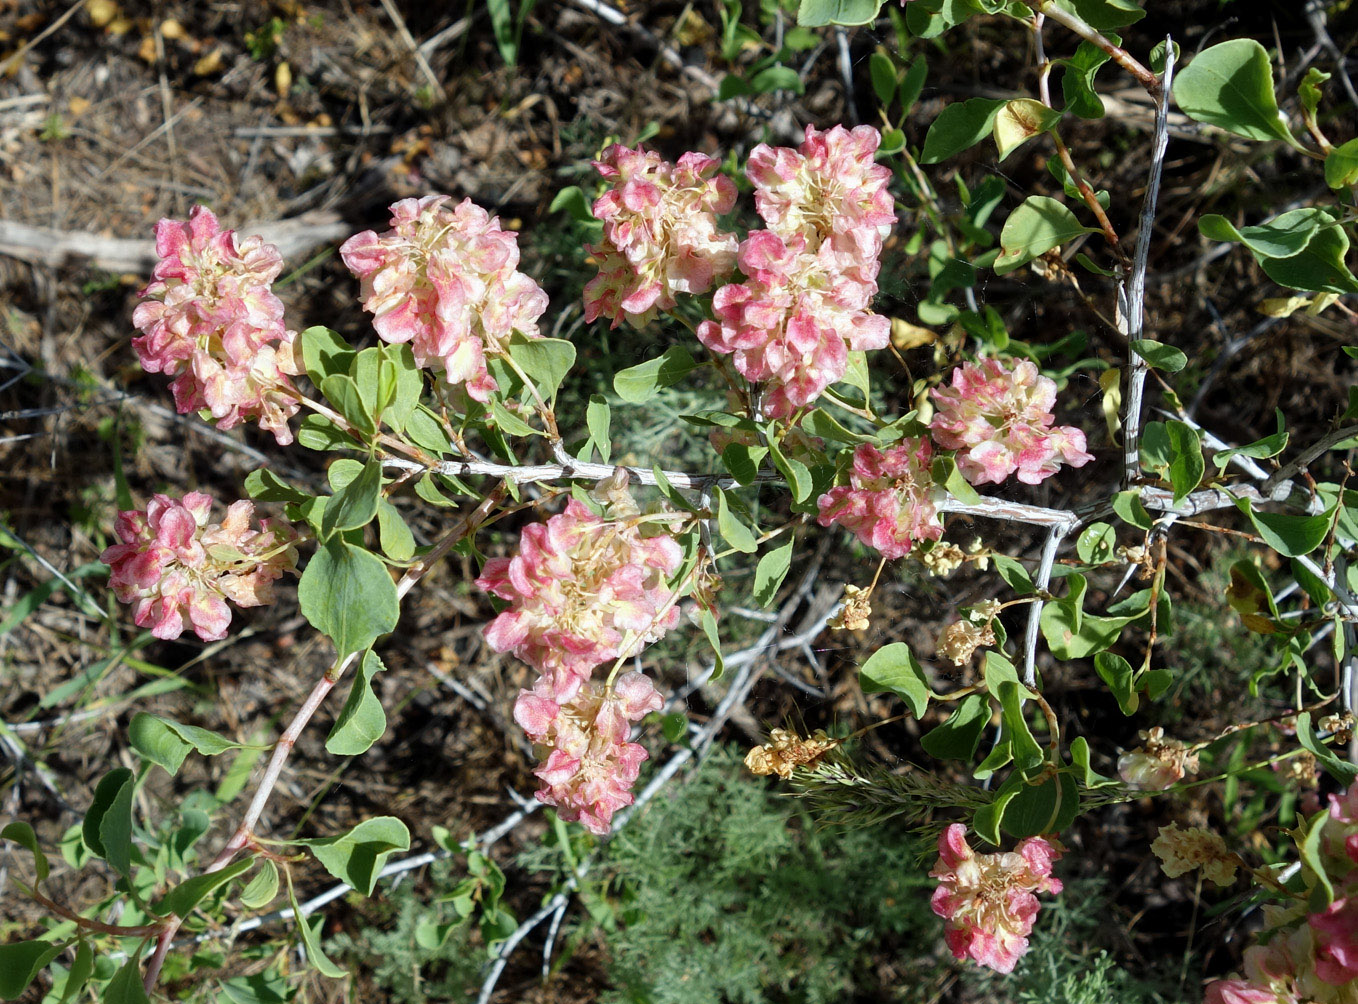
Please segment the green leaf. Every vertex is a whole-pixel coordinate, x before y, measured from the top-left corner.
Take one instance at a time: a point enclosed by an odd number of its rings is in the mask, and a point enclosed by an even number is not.
[[[1207,214],[1200,218],[1198,225],[1201,233],[1209,239],[1230,243],[1241,243],[1261,262],[1271,258],[1289,258],[1302,252],[1321,228],[1332,224],[1333,220],[1318,208],[1305,208],[1284,213],[1262,224],[1237,228],[1225,217],[1215,214]]]
[[[397,508],[385,499],[380,499],[377,512],[380,545],[383,553],[395,562],[407,562],[413,557],[415,549],[415,541],[412,533]]]
[[[1345,229],[1337,224],[1319,229],[1303,251],[1289,258],[1265,259],[1260,263],[1265,274],[1282,286],[1298,290],[1344,294],[1358,292],[1358,280],[1347,267],[1345,259],[1350,243]]]
[[[133,772],[126,768],[115,768],[103,776],[97,785],[89,808],[82,823],[82,836],[87,847],[95,854],[112,864],[115,856],[124,867],[117,869],[125,875],[130,868],[131,800],[135,785]],[[116,846],[109,848],[107,842],[111,842]]]
[[[393,430],[400,432],[404,430],[407,423],[417,407],[424,386],[422,370],[415,362],[411,348],[408,344],[384,345],[384,366],[391,369],[395,378],[395,390],[393,398],[384,415],[384,419]]]
[[[746,485],[753,483],[758,474],[759,466],[769,451],[765,446],[754,446],[732,441],[721,453],[722,464],[739,484]]]
[[[1070,751],[1072,761],[1081,772],[1081,777],[1086,787],[1109,779],[1094,771],[1090,764],[1090,752],[1087,739],[1081,735],[1070,742]]]
[[[409,850],[410,834],[404,823],[394,817],[382,816],[364,820],[347,833],[333,837],[302,840],[298,842],[308,847],[330,874],[367,896],[371,895],[379,873],[392,852]]]
[[[1112,501],[1114,512],[1124,521],[1135,527],[1144,531],[1150,530],[1153,524],[1152,519],[1140,501],[1138,490],[1132,489],[1115,494]]]
[[[308,449],[319,451],[346,450],[360,448],[360,443],[326,417],[314,414],[304,416],[299,426],[297,436],[298,444]]]
[[[35,940],[18,942],[0,946],[0,998],[11,1000],[18,998],[41,970],[59,954],[64,946]]]
[[[903,700],[917,719],[922,717],[927,707],[930,691],[923,669],[906,644],[897,642],[887,645],[875,652],[860,668],[859,680],[863,693],[891,692]]]
[[[1068,772],[1047,777],[1041,784],[1032,785],[1024,783],[1016,789],[1015,795],[1007,804],[1003,815],[1002,826],[1005,832],[1016,838],[1024,838],[1059,832],[1073,823],[1079,811],[1079,794],[1075,780]]]
[[[806,501],[813,491],[814,481],[810,471],[801,461],[786,456],[773,437],[769,437],[770,455],[775,467],[787,481],[795,504]]]
[[[728,505],[726,492],[719,488],[713,488],[718,504],[717,523],[722,537],[734,549],[743,553],[754,553],[758,546],[755,534],[732,514]]]
[[[378,420],[394,397],[395,387],[395,373],[389,370],[384,381],[382,351],[376,347],[370,347],[359,352],[351,364],[350,375],[358,391],[365,413]]]
[[[1326,745],[1317,738],[1312,726],[1311,712],[1302,712],[1296,716],[1296,735],[1302,746],[1313,754],[1322,767],[1337,781],[1343,786],[1351,784],[1358,776],[1358,767],[1346,760],[1339,757]]]
[[[316,917],[314,929],[311,921],[303,915],[290,880],[288,888],[290,906],[292,907],[297,929],[301,937],[308,960],[321,974],[331,978],[343,978],[349,974],[339,967],[325,955],[322,949],[318,931],[323,926],[324,916]]]
[[[7,839],[18,843],[30,851],[34,858],[37,881],[42,882],[46,880],[50,872],[50,867],[46,856],[38,843],[35,832],[29,823],[22,821],[13,821],[0,830],[0,839]]]
[[[997,275],[1007,274],[1029,261],[1083,234],[1097,232],[1096,228],[1084,227],[1072,212],[1058,201],[1044,196],[1030,196],[1011,213],[1003,226],[1000,239],[1001,253],[994,263],[994,270]]]
[[[1358,183],[1358,139],[1352,139],[1328,152],[1324,165],[1324,174],[1327,185],[1333,189],[1338,189]]]
[[[927,77],[928,67],[925,57],[921,55],[913,61],[898,87],[898,99],[900,106],[902,119],[909,115],[919,97]]]
[[[249,870],[255,863],[254,857],[232,864],[215,871],[196,876],[178,885],[165,894],[154,906],[156,912],[162,915],[174,914],[183,917],[187,917],[201,901],[217,889]]]
[[[590,435],[590,441],[603,463],[609,463],[611,456],[611,446],[610,431],[611,409],[607,402],[600,394],[591,395],[586,411],[586,422]]]
[[[1111,561],[1115,553],[1116,535],[1113,527],[1105,523],[1097,522],[1089,525],[1081,532],[1076,542],[1077,554],[1082,562],[1089,564],[1101,564]]]
[[[1334,900],[1335,892],[1325,866],[1321,837],[1329,817],[1327,810],[1316,814],[1310,819],[1305,838],[1298,844],[1299,858],[1317,879],[1318,887],[1312,892],[1319,895],[1319,902],[1312,900],[1309,908],[1319,913]]]
[[[1103,117],[1105,110],[1102,100],[1094,89],[1094,78],[1100,67],[1110,59],[1109,53],[1087,41],[1081,41],[1072,57],[1064,61],[1064,71],[1062,77],[1062,91],[1067,111],[1082,118],[1095,119]]]
[[[1266,459],[1276,456],[1285,449],[1290,438],[1284,427],[1284,418],[1281,410],[1275,408],[1277,431],[1273,434],[1262,438],[1244,446],[1218,451],[1213,456],[1213,462],[1219,471],[1224,470],[1233,456],[1242,456],[1258,459]]]
[[[76,956],[60,987],[60,994],[57,1004],[64,1004],[82,990],[88,982],[94,970],[95,962],[93,950],[89,942],[81,940],[77,948]],[[53,992],[59,988],[54,984]]]
[[[509,355],[533,381],[542,397],[549,402],[554,399],[565,377],[575,362],[576,352],[574,345],[566,340],[550,338],[526,338],[516,333],[511,339],[509,345]]]
[[[1256,531],[1270,547],[1287,557],[1294,557],[1310,553],[1324,541],[1329,532],[1334,513],[1333,506],[1320,514],[1305,516],[1260,512],[1254,510],[1247,499],[1235,499],[1235,506],[1250,520]]]
[[[801,95],[804,91],[804,86],[798,72],[791,67],[780,65],[773,65],[755,73],[750,81],[750,88],[753,93],[764,94],[782,90]]]
[[[549,207],[549,212],[553,213],[563,211],[578,223],[598,225],[599,221],[592,215],[592,202],[579,186],[573,185],[562,189],[554,197]]]
[[[922,736],[920,742],[925,751],[936,758],[969,761],[973,758],[979,746],[984,730],[990,718],[990,707],[987,698],[981,694],[971,694],[963,699],[944,722]]]
[[[376,430],[374,418],[367,410],[355,380],[346,374],[336,374],[323,378],[320,387],[322,393],[354,428],[370,437]]]
[[[896,94],[897,82],[897,69],[891,58],[881,51],[874,51],[869,58],[869,74],[879,105],[884,109],[888,108]]]
[[[870,24],[876,17],[883,0],[801,0],[797,16],[798,24],[804,27],[813,27],[833,24],[850,25]]]
[[[1115,698],[1123,715],[1133,715],[1139,707],[1139,698],[1134,681],[1134,672],[1130,664],[1122,657],[1112,653],[1099,652],[1094,657],[1096,671]]]
[[[1158,669],[1145,672],[1141,678],[1141,685],[1150,700],[1155,701],[1167,691],[1174,678],[1173,672],[1167,669]]]
[[[931,164],[947,159],[969,148],[991,134],[994,120],[1006,103],[1003,99],[971,98],[960,102],[955,102],[944,108],[927,130],[920,158],[920,164]]]
[[[220,982],[220,987],[226,1002],[219,1000],[217,1004],[287,1004],[293,998],[285,979],[271,969],[250,976],[234,977]]]
[[[102,1004],[150,1004],[150,1000],[144,989],[138,962],[135,956],[121,966],[104,989],[101,999]]]
[[[999,110],[993,119],[992,132],[1001,163],[1016,149],[1031,139],[1053,129],[1061,119],[1061,113],[1046,106],[1036,99],[1027,98],[1009,100]]]
[[[1183,500],[1199,486],[1205,473],[1205,465],[1198,433],[1192,426],[1178,421],[1146,423],[1140,448],[1140,462],[1144,469],[1169,481],[1174,493],[1175,504]]]
[[[1172,373],[1180,372],[1187,363],[1187,356],[1179,349],[1151,339],[1141,339],[1132,342],[1131,349],[1154,368]]]
[[[1016,560],[1007,555],[995,554],[991,559],[995,566],[996,571],[1009,587],[1020,595],[1030,595],[1036,592],[1036,588],[1026,569]]]
[[[1016,773],[1010,777],[995,795],[993,801],[977,810],[973,818],[973,832],[991,845],[999,845],[1001,838],[1000,830],[1003,818],[1009,804],[1019,792],[1017,785],[1022,784],[1022,775]],[[1002,744],[1007,748],[1007,743]]]
[[[936,484],[942,484],[949,494],[964,504],[971,505],[980,504],[981,496],[959,471],[954,456],[935,456],[931,463],[931,476]]]
[[[387,724],[383,706],[372,689],[371,682],[375,674],[386,669],[380,658],[369,649],[364,654],[351,685],[350,693],[326,740],[326,751],[335,756],[352,756],[364,753],[384,734]]]
[[[1002,716],[1011,745],[1014,764],[1021,771],[1027,771],[1043,762],[1043,751],[1029,729],[1023,710],[1023,701],[1032,694],[1018,682],[1006,680],[998,684],[995,694],[1001,705]]]
[[[713,611],[707,606],[699,605],[699,623],[713,651],[715,670],[709,679],[710,683],[719,680],[724,673],[725,665],[720,642],[716,617]]]
[[[356,352],[338,333],[323,326],[313,326],[301,332],[300,337],[304,365],[308,376],[318,388],[327,375],[348,374]]]
[[[255,500],[269,502],[284,502],[303,503],[313,496],[290,485],[266,468],[259,468],[247,475],[244,483],[248,495]]]
[[[1239,136],[1260,141],[1279,140],[1297,146],[1296,141],[1280,114],[1275,96],[1271,62],[1265,49],[1256,41],[1246,38],[1236,38],[1215,45],[1198,54],[1188,65],[1177,73],[1173,85],[1173,96],[1180,109],[1192,119],[1218,127]]]
[[[1075,13],[1086,23],[1097,30],[1106,31],[1127,26],[1141,20],[1147,12],[1131,0],[1054,0],[1057,6],[1063,7]]]
[[[492,398],[489,407],[490,412],[496,426],[508,435],[515,436],[533,436],[541,434],[516,414],[510,410],[497,398]]]
[[[412,442],[424,449],[439,454],[445,454],[451,451],[451,444],[442,422],[431,412],[421,405],[414,410],[406,421],[404,432]]]
[[[380,462],[374,459],[365,463],[357,476],[328,499],[321,519],[321,532],[324,537],[329,537],[337,531],[357,529],[367,525],[376,516],[381,495],[382,469]]]
[[[262,909],[275,899],[279,890],[279,875],[277,867],[272,860],[264,860],[261,869],[241,891],[238,898],[242,906],[251,910]]]
[[[301,576],[298,587],[298,596],[302,614],[312,626],[332,639],[341,657],[368,648],[376,638],[394,629],[399,617],[399,603],[395,584],[383,563],[377,557],[338,538],[332,538],[314,554]]]
[[[133,717],[128,729],[129,740],[134,749],[146,760],[159,765],[174,776],[193,747],[185,741],[162,720],[151,714],[140,712]]]
[[[623,401],[633,404],[640,404],[650,400],[658,391],[680,382],[697,364],[687,350],[678,346],[671,346],[659,357],[620,371],[614,377],[613,384],[615,391]]]
[[[755,573],[753,591],[754,599],[762,606],[767,608],[774,600],[789,570],[795,542],[789,539],[785,544],[764,554],[758,562]]]

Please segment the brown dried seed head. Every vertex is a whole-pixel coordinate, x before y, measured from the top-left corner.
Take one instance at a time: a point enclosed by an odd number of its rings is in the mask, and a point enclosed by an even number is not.
[[[789,730],[775,729],[770,732],[770,741],[749,751],[744,761],[747,768],[756,775],[776,774],[784,778],[790,778],[796,767],[814,765],[820,758],[840,744],[840,740],[830,738],[823,730],[818,729],[809,737],[802,737]]]

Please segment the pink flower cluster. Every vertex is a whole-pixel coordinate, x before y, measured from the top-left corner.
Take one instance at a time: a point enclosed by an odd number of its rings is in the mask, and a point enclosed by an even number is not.
[[[473,399],[486,402],[498,387],[486,368],[486,355],[503,354],[515,329],[527,337],[538,337],[537,321],[548,305],[547,296],[534,280],[517,270],[519,255],[516,233],[501,230],[499,221],[468,199],[447,210],[448,195],[401,200],[390,207],[392,229],[380,235],[370,230],[354,235],[339,250],[346,266],[361,282],[361,299],[380,337],[389,343],[409,343],[419,366],[440,366],[449,384],[462,384]]]
[[[548,694],[549,689],[541,679],[533,691],[523,691],[515,704],[514,717],[532,741],[546,753],[545,761],[533,772],[544,782],[537,796],[540,801],[558,807],[558,814],[566,821],[579,821],[596,835],[609,832],[612,814],[633,801],[630,789],[648,755],[642,746],[628,741],[631,724],[663,706],[663,700],[648,677],[638,671],[621,675],[610,692],[593,681],[584,684],[570,700],[559,704]]]
[[[163,218],[154,228],[159,261],[133,315],[133,324],[143,333],[131,342],[145,370],[174,377],[171,387],[179,413],[207,409],[220,429],[228,429],[253,418],[283,446],[294,440],[287,420],[300,409],[290,377],[300,372],[294,353],[295,333],[283,327],[283,305],[270,288],[284,265],[277,248],[255,235],[237,243],[233,231],[222,231],[214,214],[204,206],[194,206],[187,223]]]
[[[1027,936],[1031,931],[1039,906],[1035,893],[1061,893],[1062,883],[1051,875],[1053,864],[1063,852],[1059,842],[1040,837],[1023,839],[1012,853],[977,854],[966,844],[966,826],[959,823],[949,825],[939,838],[939,861],[929,875],[940,880],[931,902],[934,912],[946,920],[945,939],[956,959],[968,958],[1006,975],[1028,948]]]
[[[878,550],[888,559],[907,555],[916,541],[941,539],[943,528],[937,514],[937,506],[946,493],[934,483],[930,469],[932,452],[929,440],[907,438],[884,452],[869,444],[861,444],[855,449],[849,486],[833,487],[818,499],[819,524],[826,527],[838,523],[851,531],[864,543]]]
[[[1306,894],[1289,906],[1264,906],[1265,926],[1260,942],[1244,951],[1244,976],[1214,982],[1207,987],[1205,1004],[1354,1004],[1358,999],[1358,784],[1340,796],[1331,796],[1328,817],[1321,817],[1311,824],[1324,826],[1320,839],[1322,863],[1335,888],[1335,897],[1328,907],[1312,912]]]
[[[718,319],[700,324],[697,337],[714,352],[733,355],[735,369],[749,380],[766,383],[762,411],[767,417],[786,418],[808,405],[847,372],[848,352],[882,348],[889,342],[889,320],[871,313],[883,240],[896,218],[887,186],[891,172],[872,160],[881,135],[869,125],[846,130],[839,125],[823,133],[808,125],[804,142],[796,149],[760,146],[752,152],[746,174],[756,187],[756,206],[768,229],[751,233],[740,247],[738,262],[748,281],[724,287],[715,294],[713,306]]]
[[[628,520],[605,521],[574,499],[562,513],[524,529],[516,557],[490,559],[476,584],[511,604],[486,627],[485,635],[493,650],[516,654],[541,673],[532,690],[521,690],[514,713],[534,742],[551,750],[537,774],[545,784],[537,793],[538,800],[557,807],[566,820],[580,819],[597,833],[607,832],[612,811],[631,802],[630,787],[646,754],[640,746],[626,743],[629,724],[661,705],[650,681],[638,674],[626,674],[610,691],[589,680],[596,665],[635,654],[675,625],[680,616],[667,580],[682,561],[678,544],[669,536],[643,537]]]
[[[718,228],[716,216],[730,212],[737,198],[734,184],[719,172],[719,161],[696,152],[686,153],[673,166],[653,152],[613,144],[594,166],[613,186],[593,203],[593,214],[604,223],[602,242],[587,249],[598,262],[600,274],[586,285],[583,295],[587,322],[603,316],[615,327],[624,319],[638,328],[676,305],[675,293],[704,294],[715,280],[730,273],[736,264],[737,237]]]
[[[971,484],[998,483],[1016,472],[1019,481],[1034,485],[1056,472],[1063,462],[1077,468],[1095,458],[1087,451],[1084,431],[1070,426],[1053,426],[1056,385],[1026,359],[1010,365],[988,357],[975,364],[966,362],[953,371],[951,388],[937,388],[931,392],[937,408],[930,427],[934,440],[943,448],[957,451],[958,470]]]
[[[201,492],[189,492],[180,500],[156,493],[145,511],[120,511],[114,526],[120,542],[103,551],[99,559],[111,567],[110,582],[119,601],[134,605],[136,625],[150,628],[155,638],[176,639],[188,625],[204,642],[224,638],[231,618],[227,598],[243,608],[262,605],[273,601],[273,582],[296,567],[295,533],[286,522],[264,519],[257,530],[250,527],[254,506],[248,501],[233,502],[221,524],[209,524],[211,498]]]

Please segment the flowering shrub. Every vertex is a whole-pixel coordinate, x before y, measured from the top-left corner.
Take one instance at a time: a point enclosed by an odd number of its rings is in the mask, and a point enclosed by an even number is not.
[[[883,452],[870,444],[863,444],[855,448],[849,486],[834,487],[818,499],[819,521],[821,526],[842,525],[887,558],[904,557],[916,542],[940,539],[943,531],[937,508],[945,492],[934,483],[930,469],[932,450],[927,439],[907,439]]]
[[[99,559],[110,566],[110,583],[119,601],[134,605],[134,623],[150,629],[156,638],[175,639],[189,626],[205,642],[224,638],[231,618],[226,599],[244,608],[273,602],[273,583],[287,571],[295,571],[297,536],[286,523],[265,519],[257,530],[250,527],[254,506],[248,501],[233,502],[221,524],[209,524],[212,499],[203,493],[191,492],[178,501],[161,493],[154,496],[145,511],[120,511],[114,530],[121,542],[105,549]]]
[[[950,949],[956,958],[968,958],[1002,973],[1010,973],[1027,948],[1027,939],[1039,909],[1036,893],[1061,893],[1062,883],[1051,875],[1053,865],[1063,852],[1059,844],[1039,837],[1022,840],[1012,852],[976,854],[967,843],[964,824],[950,824],[939,837],[939,861],[929,875],[940,880],[931,902],[934,912],[947,921],[945,936]]]
[[[391,208],[391,229],[380,236],[368,230],[349,238],[339,250],[345,264],[362,283],[361,298],[379,336],[389,343],[410,343],[418,365],[439,367],[449,384],[462,384],[473,399],[485,403],[498,386],[486,369],[486,355],[503,354],[514,330],[530,338],[538,335],[537,320],[547,307],[547,297],[534,280],[517,270],[519,255],[516,233],[502,231],[498,220],[466,198],[451,210],[444,208],[448,195],[398,201]]]

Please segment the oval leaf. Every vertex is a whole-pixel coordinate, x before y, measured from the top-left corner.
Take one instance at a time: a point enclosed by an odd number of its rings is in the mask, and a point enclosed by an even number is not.
[[[930,690],[921,667],[906,644],[898,642],[885,646],[874,653],[860,668],[860,684],[864,693],[892,692],[905,701],[916,718],[922,717],[927,707]]]

